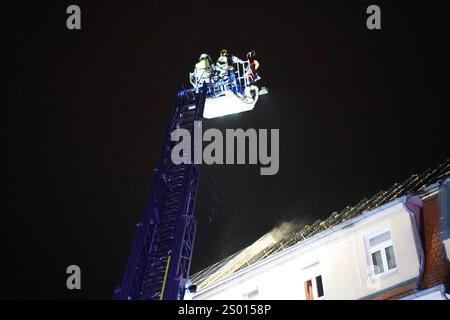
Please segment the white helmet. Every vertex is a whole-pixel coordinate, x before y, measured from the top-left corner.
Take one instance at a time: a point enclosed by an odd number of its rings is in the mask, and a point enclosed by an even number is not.
[[[208,54],[205,53],[201,54],[201,55],[199,59],[199,61],[206,59],[211,60],[210,56]]]

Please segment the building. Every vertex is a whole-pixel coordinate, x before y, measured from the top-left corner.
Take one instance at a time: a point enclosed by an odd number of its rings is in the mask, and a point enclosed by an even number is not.
[[[267,234],[250,246],[231,256],[191,276],[191,281],[198,288],[195,294],[186,297],[196,300],[209,299],[293,299],[297,300],[326,299],[449,299],[450,241],[450,161],[448,160],[435,169],[426,171],[420,175],[414,175],[402,183],[396,184],[386,191],[381,191],[369,199],[364,199],[356,205],[331,214],[327,219],[285,234],[276,230]]]

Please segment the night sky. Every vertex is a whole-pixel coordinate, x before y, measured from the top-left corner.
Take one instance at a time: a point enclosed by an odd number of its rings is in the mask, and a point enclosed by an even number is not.
[[[198,227],[191,271],[195,272],[249,245],[281,222],[295,219],[303,223],[310,223],[425,169],[437,165],[449,156],[449,75],[448,50],[450,13],[448,1],[297,1],[290,4],[279,1],[216,2],[210,1],[176,3],[168,1],[76,1],[17,2],[14,8],[2,8],[2,18],[7,26],[2,48],[6,53],[6,98],[2,104],[4,110],[2,134],[7,140],[3,144],[1,248],[1,298],[112,299],[114,287],[120,285],[135,231],[135,224],[142,219],[147,196],[177,92],[189,84],[187,75],[203,51],[216,58],[220,49],[227,48],[241,58],[254,48],[260,61],[261,84],[269,87],[269,95],[261,97],[253,111],[208,121],[207,127],[221,128],[280,128],[280,170],[276,176],[259,176],[259,165],[204,166],[201,173],[196,212]],[[66,290],[66,266],[78,264],[82,270],[82,291]],[[82,13],[82,30],[71,31],[66,28],[66,7],[71,4],[80,5]],[[366,27],[366,7],[371,4],[380,5],[382,30],[369,31]]]

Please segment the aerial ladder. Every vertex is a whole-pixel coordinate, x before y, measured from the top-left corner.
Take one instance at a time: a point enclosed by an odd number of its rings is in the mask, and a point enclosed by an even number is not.
[[[175,108],[168,128],[159,163],[153,174],[153,185],[149,195],[143,220],[136,225],[136,233],[122,283],[115,291],[114,300],[182,300],[186,290],[195,290],[195,286],[191,285],[188,279],[196,231],[196,222],[194,211],[200,170],[200,166],[192,161],[188,163],[174,164],[171,159],[171,151],[177,142],[171,139],[172,132],[179,128],[187,129],[193,137],[194,126],[202,122],[204,118],[208,119],[253,109],[259,95],[267,93],[265,88],[259,89],[249,77],[251,70],[251,61],[238,60],[229,70],[226,77],[219,77],[212,66],[211,72],[204,76],[194,72],[189,74],[189,79],[194,88],[180,91],[176,98]],[[193,150],[193,139],[191,139],[191,150]]]

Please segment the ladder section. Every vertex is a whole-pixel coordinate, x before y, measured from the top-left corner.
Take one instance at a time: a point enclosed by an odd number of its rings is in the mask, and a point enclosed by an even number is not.
[[[206,88],[195,94],[192,90],[180,92],[166,138],[158,168],[154,172],[154,181],[149,197],[144,220],[137,225],[137,231],[122,285],[115,292],[115,299],[136,300],[156,300],[165,299],[174,300],[181,299],[184,293],[184,286],[188,276],[195,235],[196,221],[193,213],[197,189],[199,173],[199,165],[191,164],[173,164],[170,157],[172,149],[178,142],[171,141],[171,134],[175,129],[182,128],[188,130],[193,138],[194,121],[201,121],[206,95]],[[193,150],[193,139],[191,139],[191,150]]]

